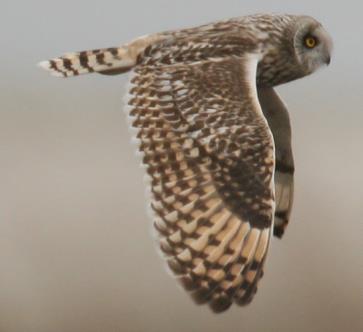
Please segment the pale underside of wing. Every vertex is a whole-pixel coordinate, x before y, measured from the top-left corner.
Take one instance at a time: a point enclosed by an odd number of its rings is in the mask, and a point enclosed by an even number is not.
[[[140,150],[143,154],[143,161],[151,178],[152,207],[155,212],[155,226],[160,234],[160,245],[167,258],[170,267],[198,303],[208,302],[214,311],[222,311],[228,308],[233,301],[239,304],[249,303],[257,289],[257,284],[263,273],[263,267],[269,242],[274,212],[273,174],[275,165],[274,158],[274,148],[272,136],[258,103],[254,76],[257,60],[251,57],[216,59],[187,65],[139,66],[135,68],[131,82],[129,105],[134,127],[138,129],[137,137],[140,141]]]
[[[258,88],[258,97],[264,114],[274,137],[276,161],[275,174],[275,197],[276,203],[273,234],[280,238],[282,237],[290,218],[293,201],[294,181],[294,163],[291,142],[291,128],[289,116],[287,108],[273,88]]]

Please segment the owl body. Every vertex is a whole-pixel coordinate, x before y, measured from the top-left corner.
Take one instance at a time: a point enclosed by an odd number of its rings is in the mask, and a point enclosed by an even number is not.
[[[160,247],[165,254],[169,266],[197,303],[208,303],[215,312],[225,311],[233,302],[244,306],[252,300],[261,277],[271,234],[281,237],[288,222],[292,206],[294,165],[291,147],[291,127],[286,107],[274,90],[274,86],[308,75],[323,65],[329,63],[332,44],[330,37],[318,22],[308,16],[280,15],[252,15],[205,25],[195,28],[160,33],[139,38],[123,46],[68,54],[40,64],[54,75],[68,77],[90,72],[112,75],[132,71],[128,102],[129,112],[146,168],[151,181],[151,206],[154,212],[154,224],[160,235]]]

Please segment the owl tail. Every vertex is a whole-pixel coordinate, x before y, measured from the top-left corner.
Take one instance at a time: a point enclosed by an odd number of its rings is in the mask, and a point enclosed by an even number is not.
[[[66,54],[60,57],[45,61],[40,62],[39,66],[49,71],[53,76],[66,77],[75,76],[88,73],[96,72],[108,75],[114,75],[124,73],[133,68],[136,64],[139,53],[140,54],[150,45],[164,38],[157,35],[152,36],[145,36],[137,39],[130,43],[120,47],[115,47],[71,53]]]

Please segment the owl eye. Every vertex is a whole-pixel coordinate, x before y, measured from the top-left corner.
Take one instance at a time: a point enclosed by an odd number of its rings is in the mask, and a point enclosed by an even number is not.
[[[313,48],[317,45],[318,41],[316,37],[309,35],[308,35],[304,37],[304,45],[308,48]]]

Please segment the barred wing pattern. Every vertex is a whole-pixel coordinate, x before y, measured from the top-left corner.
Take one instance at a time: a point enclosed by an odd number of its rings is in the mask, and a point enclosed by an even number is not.
[[[169,266],[198,303],[208,302],[213,310],[217,312],[225,310],[234,302],[242,305],[250,302],[257,288],[257,284],[263,273],[263,266],[270,238],[275,205],[273,179],[275,164],[272,134],[258,102],[255,79],[257,60],[253,55],[241,57],[215,58],[186,65],[182,64],[150,66],[137,66],[132,74],[129,104],[133,127],[138,129],[137,137],[140,141],[140,150],[143,154],[143,161],[151,178],[152,207],[155,212],[155,226],[160,234],[160,247],[167,257]]]

